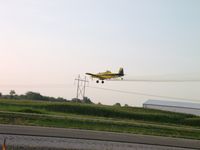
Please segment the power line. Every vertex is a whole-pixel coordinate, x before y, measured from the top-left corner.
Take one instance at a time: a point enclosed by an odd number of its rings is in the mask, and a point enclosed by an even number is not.
[[[176,97],[168,96],[158,95],[146,93],[139,92],[127,91],[115,89],[105,88],[89,86],[86,86],[86,82],[87,84],[88,82],[85,77],[85,79],[78,78],[80,79],[76,79],[74,80],[79,80],[79,87],[77,87],[78,89],[78,95],[85,96],[85,87],[102,90],[115,92],[127,94],[139,95],[146,96],[162,98],[172,99],[181,100],[187,100],[196,101],[200,101],[200,99],[194,99],[186,98]],[[70,85],[71,86],[73,85],[71,84],[57,84],[51,83],[53,84],[0,84],[0,88],[34,88],[65,88]],[[174,80],[156,80],[156,82],[172,82],[176,80]],[[155,80],[130,80],[133,81],[138,81],[151,82],[155,82]],[[178,81],[181,82],[187,82],[185,81]],[[126,81],[131,81],[129,80],[125,80]],[[195,81],[199,81],[197,80],[192,80]],[[117,80],[115,80],[113,81],[119,81]],[[123,80],[119,80],[120,81],[124,81]],[[111,79],[110,81],[112,81]],[[187,81],[189,81],[188,79]]]
[[[110,81],[120,81],[135,82],[200,82],[200,79],[126,79],[120,80],[114,79],[112,80],[107,80]]]
[[[198,99],[192,99],[177,97],[166,96],[158,95],[150,94],[146,93],[138,92],[127,91],[114,89],[106,88],[95,87],[91,86],[86,86],[90,88],[102,90],[115,92],[127,94],[139,95],[146,96],[154,97],[163,98],[171,99],[182,100],[198,101],[200,101],[200,99],[196,100]]]
[[[67,84],[67,83],[65,84],[57,83],[58,84],[54,83],[50,84],[52,83],[48,84],[0,84],[0,87],[38,87],[36,88],[41,87],[65,87],[70,85],[74,85],[72,84]]]

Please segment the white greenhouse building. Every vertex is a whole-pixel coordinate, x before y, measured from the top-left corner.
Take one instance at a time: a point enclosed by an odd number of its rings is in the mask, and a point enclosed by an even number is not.
[[[200,103],[181,102],[177,101],[170,101],[154,100],[149,100],[144,103],[143,102],[143,106],[144,108],[148,108],[155,109],[168,111],[175,112],[190,114],[196,115],[200,116]]]

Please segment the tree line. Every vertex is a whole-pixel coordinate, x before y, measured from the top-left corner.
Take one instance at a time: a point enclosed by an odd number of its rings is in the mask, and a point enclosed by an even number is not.
[[[84,97],[81,101],[81,99],[73,98],[72,100],[68,100],[64,98],[60,97],[56,98],[54,97],[44,96],[37,92],[33,92],[31,91],[27,92],[24,94],[19,95],[13,90],[11,90],[8,95],[3,95],[0,91],[0,99],[7,99],[24,100],[34,100],[45,101],[62,102],[69,102],[84,103],[93,104],[93,103],[88,97]]]
[[[95,104],[90,100],[91,99],[87,97],[83,97],[83,99],[73,98],[70,100],[64,99],[66,98],[59,97],[57,98],[48,96],[44,96],[37,92],[35,92],[29,91],[24,94],[19,95],[14,91],[16,90],[12,90],[8,93],[10,94],[4,95],[0,92],[0,99],[8,99],[23,100],[27,100],[44,101],[61,102],[69,102],[78,103],[91,104]],[[122,107],[120,103],[116,103],[112,106],[121,107]],[[124,106],[125,107],[129,107],[126,103]],[[102,105],[99,101],[98,105]]]

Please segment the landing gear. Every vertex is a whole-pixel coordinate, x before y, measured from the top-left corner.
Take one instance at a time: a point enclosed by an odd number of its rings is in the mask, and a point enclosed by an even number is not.
[[[120,79],[123,80],[123,78]]]
[[[101,82],[103,85],[104,81],[104,80],[102,80]],[[99,80],[97,80],[96,83],[99,83]]]

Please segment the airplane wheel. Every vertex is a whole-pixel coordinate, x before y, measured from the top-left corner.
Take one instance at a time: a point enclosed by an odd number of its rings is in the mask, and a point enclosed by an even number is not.
[[[97,80],[96,83],[99,83],[99,80]]]
[[[102,81],[102,85],[104,83],[103,79]]]

